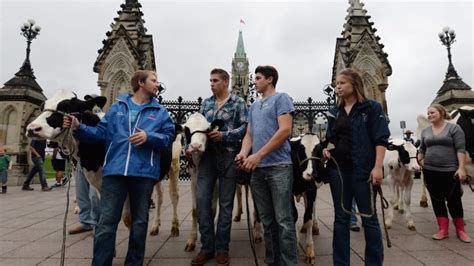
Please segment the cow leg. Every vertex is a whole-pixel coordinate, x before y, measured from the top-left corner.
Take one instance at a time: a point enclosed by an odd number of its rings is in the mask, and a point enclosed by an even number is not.
[[[233,221],[237,222],[241,221],[241,216],[243,212],[242,199],[242,185],[238,184],[236,186],[236,193],[235,193],[237,197],[237,208],[236,213],[234,217]]]
[[[178,186],[179,176],[180,165],[179,164],[179,160],[176,161],[178,162],[173,162],[173,163],[168,174],[169,180],[168,178],[169,186],[169,193],[173,209],[173,216],[172,220],[171,237],[175,237],[179,236],[179,221],[178,217],[177,210],[179,199],[179,190]]]
[[[258,209],[257,208],[255,202],[253,203],[254,207],[254,211],[253,213],[254,219],[254,239],[255,243],[259,243],[263,241],[263,229],[261,221],[259,217]],[[249,190],[250,192],[250,189]]]
[[[388,174],[386,179],[388,184],[388,186],[392,194],[392,197],[390,201],[390,206],[388,209],[388,213],[386,218],[385,221],[384,221],[387,228],[390,229],[392,225],[393,215],[393,211],[395,208],[395,204],[398,200],[397,198],[397,194],[395,186],[395,183],[391,174]]]
[[[122,214],[122,219],[126,227],[130,230],[132,222],[130,208],[130,197],[127,193],[127,196],[124,203]]]
[[[315,182],[311,182],[305,194],[305,201],[304,226],[306,228],[305,247],[305,262],[308,264],[315,264],[315,256],[313,238],[312,239],[313,233],[313,222],[312,217],[313,215],[314,205],[316,197],[316,187],[314,183]]]
[[[197,239],[197,206],[196,199],[197,193],[196,195],[197,183],[197,169],[193,168],[195,169],[190,169],[191,177],[191,184],[192,206],[192,228],[189,236],[186,243],[185,250],[187,252],[191,252],[195,250],[195,247]]]
[[[426,194],[426,188],[425,184],[424,179],[425,178],[423,172],[422,174],[422,192],[420,202],[420,206],[424,208],[427,208],[428,206],[428,200]]]
[[[399,213],[403,214],[405,212],[404,205],[403,201],[404,195],[403,183],[397,185],[398,197],[398,209]]]
[[[161,181],[156,183],[154,188],[155,190],[155,200],[156,204],[155,213],[153,220],[152,229],[151,227],[150,235],[158,235],[159,231],[159,228],[161,224],[161,209],[163,202],[163,192],[162,183]]]
[[[317,194],[317,190],[318,188],[316,184],[316,187],[314,201],[312,213],[312,219],[313,223],[312,228],[312,235],[319,235],[320,233],[319,226],[318,222],[316,218],[316,206]]]
[[[415,223],[412,217],[410,203],[411,205],[411,192],[413,184],[413,179],[409,175],[408,178],[404,191],[404,199],[405,215],[407,222],[407,228],[413,231],[416,231]]]

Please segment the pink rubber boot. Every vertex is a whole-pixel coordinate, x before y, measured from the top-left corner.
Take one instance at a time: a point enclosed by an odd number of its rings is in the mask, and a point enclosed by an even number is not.
[[[462,242],[469,243],[471,242],[471,238],[469,237],[465,231],[464,226],[464,222],[463,218],[453,218],[453,222],[456,228],[456,233],[458,237]]]
[[[437,220],[439,228],[438,232],[432,235],[432,238],[435,240],[441,240],[447,238],[449,234],[448,225],[449,227],[449,219],[446,217],[437,217]]]

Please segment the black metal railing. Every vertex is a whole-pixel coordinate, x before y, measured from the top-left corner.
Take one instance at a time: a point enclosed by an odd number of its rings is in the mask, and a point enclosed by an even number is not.
[[[294,101],[295,112],[294,117],[293,132],[293,136],[296,136],[310,132],[317,134],[322,139],[325,133],[327,125],[327,110],[335,104],[334,90],[330,85],[326,85],[322,92],[327,96],[326,101],[315,101],[310,97],[305,101]],[[160,94],[158,100],[160,104],[166,107],[171,117],[175,123],[184,124],[188,117],[193,113],[199,111],[203,99],[200,97],[195,101],[184,100],[180,95],[177,100],[164,100]],[[182,153],[180,160],[180,180],[190,180],[190,175],[187,169],[187,163]],[[254,97],[247,102],[255,102]],[[255,94],[247,94],[256,97]]]

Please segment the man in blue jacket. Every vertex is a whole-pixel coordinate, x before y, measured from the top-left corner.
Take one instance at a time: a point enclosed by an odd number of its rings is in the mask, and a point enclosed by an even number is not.
[[[79,123],[77,119],[65,116],[63,127],[71,127],[75,129],[75,137],[84,142],[96,142],[105,141],[107,151],[104,160],[100,209],[101,216],[95,231],[93,257],[92,265],[112,265],[114,252],[117,226],[120,220],[125,198],[129,195],[130,202],[131,226],[128,248],[125,265],[143,265],[148,222],[148,216],[149,201],[155,184],[160,178],[160,151],[172,143],[174,135],[174,125],[166,109],[162,107],[154,97],[157,91],[157,76],[153,71],[139,70],[132,76],[131,83],[134,93],[133,95],[121,95],[117,102],[113,104],[105,116],[96,127],[90,127]]]

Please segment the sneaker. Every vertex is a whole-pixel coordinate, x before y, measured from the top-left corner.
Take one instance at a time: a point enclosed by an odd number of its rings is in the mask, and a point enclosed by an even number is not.
[[[200,251],[192,260],[191,265],[196,266],[200,266],[205,264],[206,262],[214,257],[214,252],[209,253],[204,251]]]
[[[360,231],[360,227],[356,224],[351,224],[350,226],[350,230],[355,232],[359,232]]]
[[[216,259],[218,265],[221,266],[228,266],[230,261],[230,258],[228,252],[224,252],[226,251],[222,252],[217,252]]]
[[[23,191],[31,191],[35,189],[33,188],[28,185],[23,185],[22,188]]]
[[[52,185],[51,184],[51,188],[61,187],[63,185],[60,183],[56,183]]]
[[[47,192],[52,190],[52,188],[50,187],[44,187],[40,190],[43,192]]]

